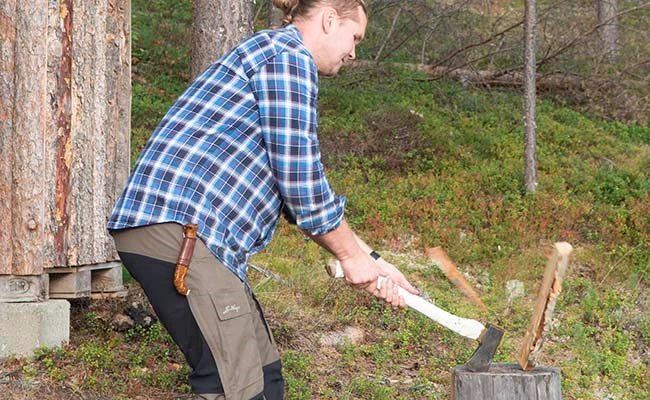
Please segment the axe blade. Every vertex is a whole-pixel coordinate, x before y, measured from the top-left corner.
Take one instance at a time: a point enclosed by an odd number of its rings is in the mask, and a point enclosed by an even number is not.
[[[466,367],[473,372],[484,372],[488,371],[492,360],[500,343],[504,333],[503,329],[493,325],[488,324],[478,340],[480,344],[466,364]]]

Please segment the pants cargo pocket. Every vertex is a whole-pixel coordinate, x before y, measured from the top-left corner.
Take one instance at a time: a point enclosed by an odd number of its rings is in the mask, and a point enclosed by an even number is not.
[[[255,330],[251,312],[251,308],[244,290],[238,288],[234,289],[222,289],[218,292],[200,293],[190,292],[188,298],[192,312],[214,356],[227,400],[248,400],[263,392],[263,372],[260,354],[256,341]]]

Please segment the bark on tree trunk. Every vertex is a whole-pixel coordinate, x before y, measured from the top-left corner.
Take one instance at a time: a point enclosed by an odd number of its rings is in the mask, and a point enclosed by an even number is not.
[[[536,166],[536,60],[535,55],[536,45],[535,41],[536,19],[536,7],[535,0],[525,0],[525,72],[524,95],[525,108],[524,112],[525,130],[524,146],[525,178],[525,187],[527,192],[535,192],[537,187]]]
[[[116,260],[117,256],[111,239],[105,228],[108,215],[129,171],[130,93],[130,0],[88,0],[28,1],[6,0],[0,3],[0,169],[0,218],[6,226],[0,232],[0,275],[38,275],[53,267],[96,264]]]
[[[597,0],[597,10],[599,23],[603,24],[600,29],[600,36],[604,55],[607,59],[612,60],[617,56],[618,48],[618,31],[617,8],[617,0]]]
[[[561,376],[560,369],[541,367],[525,372],[516,364],[492,364],[487,372],[471,372],[464,366],[455,367],[452,372],[451,400],[457,400],[561,400]]]
[[[42,1],[34,0],[25,0],[16,2],[15,76],[14,127],[11,153],[12,161],[12,191],[4,195],[12,196],[12,256],[13,272],[19,275],[37,275],[43,273],[44,259],[42,249],[45,225],[44,183],[43,176],[44,166],[44,144],[43,135],[46,124],[46,113],[42,111],[49,107],[46,101],[47,85],[47,33],[48,19],[47,8],[42,6]]]
[[[72,97],[72,105],[73,113],[71,139],[72,149],[75,159],[70,168],[70,181],[77,183],[71,187],[70,203],[75,212],[69,214],[69,229],[77,234],[70,236],[68,258],[75,264],[91,264],[104,248],[101,239],[105,230],[104,214],[107,200],[103,183],[105,177],[107,160],[105,151],[107,131],[108,127],[104,125],[106,94],[106,61],[104,55],[106,51],[106,0],[83,1],[83,7],[75,7],[73,14],[73,68],[84,73],[74,75],[71,90],[78,95]],[[94,27],[90,29],[75,29],[82,26]],[[86,127],[82,131],[77,127]]]
[[[252,26],[251,21],[253,14],[253,2],[246,0],[229,1],[221,0],[193,0],[192,38],[191,61],[191,74],[193,78],[197,76],[245,37],[252,33]]]
[[[0,3],[0,193],[4,196],[0,204],[0,220],[5,224],[12,219],[12,163],[11,149],[13,138],[14,126],[15,64],[16,29],[17,18],[16,11],[16,0],[5,0]],[[10,274],[12,269],[12,250],[11,229],[0,229],[0,253],[3,257],[0,261],[0,274]]]
[[[107,92],[106,97],[108,106],[105,121],[110,130],[110,134],[106,137],[106,156],[108,161],[107,168],[114,173],[105,183],[106,203],[105,216],[109,215],[128,177],[130,170],[130,150],[131,126],[130,122],[131,102],[131,50],[130,46],[131,34],[131,0],[109,0],[108,2],[106,63],[108,67],[106,71]],[[105,243],[105,254],[112,254],[115,250],[111,239]],[[121,121],[117,125],[116,121]]]
[[[274,6],[272,0],[267,0],[268,8],[269,12],[268,13],[268,24],[269,28],[274,29],[280,28],[282,26],[282,22],[284,15],[283,11]]]

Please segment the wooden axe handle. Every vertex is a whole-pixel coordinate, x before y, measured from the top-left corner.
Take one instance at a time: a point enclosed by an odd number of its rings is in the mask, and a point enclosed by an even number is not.
[[[462,336],[475,340],[479,340],[481,333],[485,330],[485,326],[481,323],[472,319],[461,318],[442,309],[427,301],[421,297],[413,294],[398,286],[398,294],[404,297],[406,304],[411,308],[423,314],[434,321]],[[338,260],[331,260],[326,267],[329,275],[335,278],[344,278],[344,272]],[[377,283],[379,289],[386,278],[379,276]]]

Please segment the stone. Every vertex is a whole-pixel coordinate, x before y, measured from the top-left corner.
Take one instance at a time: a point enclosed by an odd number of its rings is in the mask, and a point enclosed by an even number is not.
[[[147,307],[142,303],[137,302],[133,302],[125,308],[125,314],[129,316],[133,320],[136,325],[139,325],[145,328],[149,328],[150,327],[157,322],[157,318],[153,312],[149,307]]]
[[[118,314],[113,317],[111,323],[111,327],[116,331],[121,332],[125,332],[134,327],[135,323],[132,318],[126,315],[122,314]]]
[[[326,346],[335,346],[340,345],[345,343],[356,344],[360,343],[364,337],[364,333],[361,329],[353,327],[348,327],[343,331],[336,331],[327,333],[323,335],[319,341],[321,345]]]
[[[0,357],[16,356],[23,357],[32,356],[34,350],[40,347],[58,347],[69,341],[70,335],[70,303],[66,300],[50,300],[43,302],[0,303]]]
[[[506,282],[506,289],[508,296],[507,302],[510,306],[513,302],[513,301],[523,296],[525,291],[524,283],[518,280],[510,280]]]

